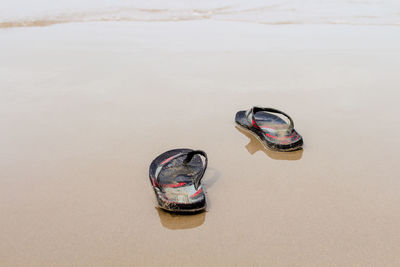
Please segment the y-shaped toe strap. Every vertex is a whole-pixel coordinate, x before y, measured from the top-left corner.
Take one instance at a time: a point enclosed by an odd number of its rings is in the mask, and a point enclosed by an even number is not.
[[[207,155],[204,151],[200,150],[194,150],[192,151],[183,153],[179,153],[167,159],[160,163],[155,172],[155,180],[157,181],[158,187],[161,191],[163,189],[162,188],[159,184],[159,175],[164,166],[166,166],[168,162],[169,162],[180,157],[186,156],[185,160],[184,158],[183,164],[187,164],[192,160],[194,155],[200,155],[204,157],[205,159],[202,172],[196,178],[193,182],[196,190],[197,190],[200,185],[201,180],[203,177],[207,167],[208,163],[208,159]]]
[[[186,159],[182,162],[185,164],[189,163],[192,160],[193,156],[197,154],[203,156],[205,160],[204,162],[203,169],[199,176],[194,180],[194,185],[196,190],[197,190],[204,175],[208,164],[208,159],[207,155],[204,151],[200,150],[195,150],[188,153]]]
[[[294,123],[290,116],[283,112],[279,110],[272,108],[252,107],[254,108],[249,109],[246,113],[247,120],[249,121],[250,125],[258,129],[260,129],[259,125],[257,124],[255,119],[255,115],[257,112],[264,111],[274,113],[281,114],[287,117],[289,121],[289,127],[288,131],[292,132],[294,128]]]

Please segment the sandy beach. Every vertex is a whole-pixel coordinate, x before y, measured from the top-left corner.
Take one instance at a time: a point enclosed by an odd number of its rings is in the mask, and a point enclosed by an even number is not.
[[[44,27],[2,27],[0,31],[0,266],[400,266],[400,226],[399,113],[400,27],[395,25],[268,24],[203,19],[173,22],[159,21],[132,21],[59,23]],[[167,150],[181,147],[205,150],[210,158],[204,181],[208,205],[206,212],[191,216],[174,215],[158,209],[148,177],[149,164],[158,155]],[[255,105],[274,107],[289,113],[305,142],[303,150],[287,153],[265,150],[256,139],[236,127],[234,121],[235,112]]]

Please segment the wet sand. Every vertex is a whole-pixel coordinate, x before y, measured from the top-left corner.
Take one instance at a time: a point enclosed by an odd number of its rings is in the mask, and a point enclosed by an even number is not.
[[[0,257],[2,266],[369,266],[400,266],[400,227],[399,113],[400,28],[388,26],[290,25],[269,26],[232,22],[191,21],[175,23],[116,22],[112,23],[74,23],[42,27],[1,29],[0,36]],[[159,210],[148,177],[148,165],[160,152],[179,147],[202,149],[209,154],[209,166],[204,181],[208,204],[207,212],[191,216],[178,216]],[[305,142],[304,150],[288,153],[274,152],[264,149],[256,139],[234,126],[235,111],[246,109],[253,105],[276,107],[290,114]]]

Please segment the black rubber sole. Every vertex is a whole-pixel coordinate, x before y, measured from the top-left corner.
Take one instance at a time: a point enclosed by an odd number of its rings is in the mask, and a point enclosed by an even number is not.
[[[157,198],[157,194],[155,191],[159,207],[164,210],[175,213],[179,213],[183,214],[190,213],[196,213],[200,211],[202,211],[206,209],[206,204],[205,197],[203,200],[193,204],[184,204],[174,203],[163,201],[158,197]]]

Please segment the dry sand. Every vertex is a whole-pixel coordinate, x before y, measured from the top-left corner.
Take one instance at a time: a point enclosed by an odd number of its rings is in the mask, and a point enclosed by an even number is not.
[[[400,266],[400,221],[399,114],[400,28],[395,26],[285,25],[274,26],[223,22],[192,21],[163,23],[128,22],[63,24],[46,27],[0,29],[0,266]],[[209,168],[204,179],[209,211],[193,216],[176,216],[157,209],[154,195],[148,179],[148,167],[153,158],[165,150],[186,147],[205,150],[209,156]],[[305,142],[303,151],[281,153],[265,150],[255,138],[234,127],[235,111],[246,109],[253,105],[276,107],[291,115]]]

